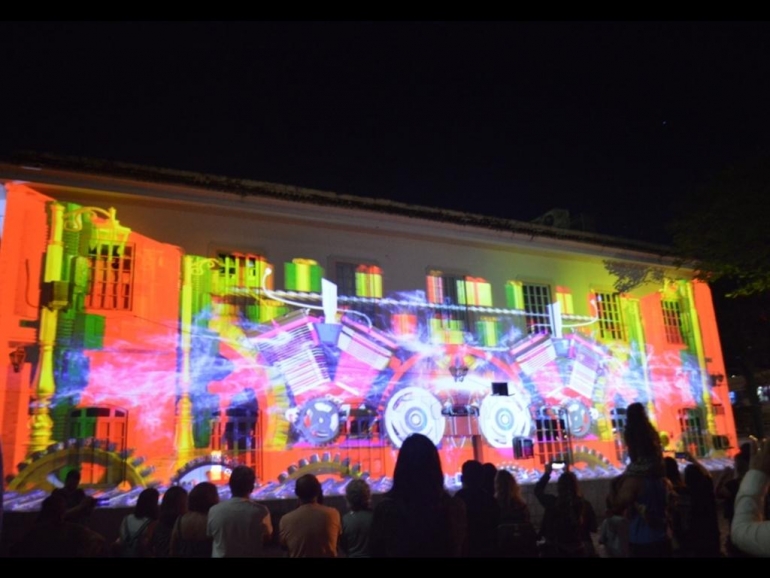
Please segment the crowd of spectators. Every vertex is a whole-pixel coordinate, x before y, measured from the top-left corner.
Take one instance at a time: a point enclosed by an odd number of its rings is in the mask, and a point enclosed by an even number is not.
[[[314,474],[305,474],[294,480],[298,506],[275,522],[268,507],[250,498],[257,482],[254,470],[243,465],[233,469],[229,479],[231,498],[220,502],[218,488],[209,482],[198,483],[190,491],[174,485],[161,494],[154,488],[143,489],[132,512],[121,521],[116,542],[109,544],[88,526],[96,502],[79,487],[80,473],[72,469],[62,486],[44,500],[38,520],[26,534],[15,540],[10,550],[11,556],[50,557],[261,557],[267,545],[278,546],[286,557],[610,557],[745,557],[770,555],[770,523],[766,498],[770,478],[770,444],[753,438],[735,457],[734,477],[715,483],[710,473],[688,451],[665,457],[660,438],[641,403],[628,406],[624,440],[629,458],[625,471],[611,481],[602,518],[598,517],[591,502],[583,497],[579,481],[568,462],[547,463],[532,492],[543,514],[537,527],[515,476],[508,470],[471,459],[462,464],[461,488],[453,494],[447,491],[440,456],[432,440],[416,433],[402,443],[395,465],[392,488],[372,505],[372,491],[365,478],[352,479],[346,486],[347,513],[323,504],[322,484]],[[719,516],[724,515],[730,528],[723,545],[720,541]],[[718,500],[724,503],[723,513],[719,513]]]

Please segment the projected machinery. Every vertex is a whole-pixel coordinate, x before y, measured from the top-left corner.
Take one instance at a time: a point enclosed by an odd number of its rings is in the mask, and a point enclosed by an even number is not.
[[[389,400],[386,408],[384,417],[387,431],[389,438],[396,447],[400,447],[404,440],[413,433],[418,433],[426,436],[438,445],[444,434],[445,422],[440,401],[430,392],[418,387],[406,387],[396,392]]]
[[[542,421],[555,415],[579,473],[580,468],[623,467],[621,411],[632,401],[644,402],[659,429],[668,432],[671,449],[686,445],[702,457],[724,453],[724,437],[735,434],[720,408],[727,387],[711,380],[697,322],[693,282],[672,281],[633,300],[615,295],[629,333],[609,336],[591,293],[578,315],[567,286],[560,286],[552,303],[519,282],[509,282],[507,307],[492,306],[493,281],[429,271],[425,283],[390,294],[383,294],[384,268],[369,264],[338,268],[336,286],[317,261],[299,257],[284,264],[283,289],[276,289],[272,266],[260,255],[233,252],[204,256],[183,254],[178,247],[142,235],[118,222],[116,212],[55,201],[22,184],[8,185],[8,214],[0,248],[4,262],[25,274],[11,282],[1,298],[12,302],[0,328],[11,344],[0,379],[5,407],[2,441],[12,488],[48,488],[63,468],[91,463],[98,483],[225,483],[230,469],[239,462],[253,466],[265,485],[297,466],[345,470],[383,478],[392,473],[398,449],[410,434],[423,433],[439,448],[447,473],[458,472],[463,461],[474,456],[524,472],[540,467],[556,451]],[[667,343],[663,317],[655,317],[663,298],[669,320],[681,310],[680,343]],[[72,429],[86,417],[94,422],[83,430]],[[9,216],[27,214],[24,228]],[[85,456],[82,447],[92,447],[93,458]],[[514,453],[514,444],[533,450]]]

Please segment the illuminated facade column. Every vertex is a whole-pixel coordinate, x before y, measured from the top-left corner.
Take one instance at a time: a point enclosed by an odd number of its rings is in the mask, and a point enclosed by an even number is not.
[[[181,370],[179,374],[179,382],[180,398],[178,402],[176,415],[175,444],[177,452],[177,466],[181,467],[192,459],[194,452],[192,404],[190,397],[191,371],[191,361],[192,295],[192,279],[195,257],[186,255],[183,259],[180,313],[180,342]]]
[[[697,359],[700,373],[701,388],[708,433],[715,434],[717,431],[710,390],[712,384],[706,366],[704,349],[698,313],[696,308],[692,282],[682,282],[681,285],[685,298],[688,315],[690,322],[691,334],[688,338],[688,344]]]
[[[624,313],[628,328],[628,335],[631,352],[636,355],[640,363],[640,367],[645,388],[647,400],[646,409],[649,419],[654,426],[658,427],[656,416],[656,410],[654,402],[654,393],[650,383],[650,376],[646,348],[646,343],[640,305],[638,299],[622,298],[621,301],[624,308]]]
[[[55,290],[55,283],[61,281],[61,276],[63,253],[63,241],[62,243],[64,206],[58,203],[50,203],[49,208],[49,237],[45,259],[44,282],[53,288],[49,302],[41,304],[40,326],[38,336],[40,356],[37,372],[33,381],[35,399],[33,403],[30,431],[29,453],[45,450],[52,442],[53,422],[50,415],[50,406],[56,390],[53,368],[53,356],[59,309],[67,304],[57,302],[54,296]]]

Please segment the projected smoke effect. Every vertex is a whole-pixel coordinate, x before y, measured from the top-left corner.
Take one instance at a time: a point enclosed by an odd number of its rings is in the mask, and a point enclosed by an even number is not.
[[[521,284],[509,283],[507,308],[493,308],[490,283],[476,276],[456,281],[431,270],[425,287],[382,296],[384,270],[364,264],[351,271],[355,295],[342,295],[317,262],[301,256],[283,265],[285,288],[273,288],[275,267],[259,255],[233,254],[212,257],[189,255],[159,239],[148,239],[119,222],[114,211],[53,201],[25,187],[8,185],[2,257],[21,272],[1,298],[8,305],[3,336],[26,353],[24,361],[1,381],[6,409],[2,434],[6,456],[11,455],[12,489],[43,487],[66,468],[83,462],[81,447],[98,447],[100,453],[92,465],[99,483],[115,479],[108,469],[132,467],[131,483],[224,480],[234,463],[249,463],[267,483],[303,471],[352,475],[391,473],[398,447],[412,432],[427,435],[440,449],[448,474],[473,456],[524,471],[569,451],[577,467],[623,463],[620,437],[624,408],[636,400],[646,404],[659,429],[669,435],[672,447],[711,451],[713,437],[734,434],[714,413],[721,399],[705,368],[694,306],[683,282],[674,289],[690,323],[674,325],[682,342],[670,347],[647,327],[642,331],[642,316],[627,313],[628,338],[610,340],[599,318],[607,304],[593,295],[583,318],[574,314],[569,287],[558,287],[552,303],[530,310],[524,301]],[[533,457],[514,454],[515,439],[534,441]],[[493,394],[492,383],[505,384],[506,392]]]

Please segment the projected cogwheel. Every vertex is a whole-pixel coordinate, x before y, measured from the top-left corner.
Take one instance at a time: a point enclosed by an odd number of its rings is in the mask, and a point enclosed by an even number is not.
[[[569,401],[565,406],[571,435],[575,437],[583,437],[590,432],[592,423],[590,410],[585,404],[577,400]]]
[[[441,412],[441,405],[438,399],[426,390],[416,387],[407,387],[395,393],[388,402],[384,416],[386,430],[391,441],[396,447],[400,447],[405,439],[411,434],[418,433],[426,436],[437,446],[444,434],[445,424],[445,419]]]
[[[591,467],[599,467],[608,468],[613,466],[612,462],[599,452],[591,448],[584,446],[577,446],[572,449],[573,461],[574,464],[584,463]]]
[[[322,445],[332,441],[339,435],[339,406],[334,402],[326,398],[316,398],[305,403],[299,410],[295,427],[308,442],[315,445]]]
[[[113,486],[125,481],[133,487],[146,487],[152,484],[151,478],[154,468],[144,464],[144,457],[134,457],[132,449],[120,452],[116,451],[115,444],[106,440],[88,438],[68,440],[50,445],[46,450],[35,453],[18,465],[19,473],[9,482],[8,490],[25,492],[34,489],[41,489],[49,492],[56,488],[50,480],[56,477],[63,479],[63,471],[74,466],[90,472],[89,477],[94,477],[94,483],[100,485]]]
[[[498,448],[511,448],[513,437],[530,435],[532,425],[532,420],[528,407],[522,404],[519,396],[502,396],[488,395],[483,400],[480,407],[480,427],[486,441],[492,446]]]
[[[299,460],[297,464],[293,464],[288,467],[287,471],[278,476],[278,481],[283,484],[289,480],[295,480],[306,474],[320,475],[327,474],[335,474],[342,479],[349,478],[356,478],[369,475],[364,472],[360,463],[351,463],[350,457],[341,458],[340,454],[336,454],[332,457],[331,453],[324,453],[323,455],[313,454],[307,459],[303,458]]]
[[[193,486],[198,483],[205,481],[212,482],[229,479],[230,472],[241,463],[226,457],[216,458],[209,455],[196,458],[188,462],[174,474],[171,479],[171,485]]]

